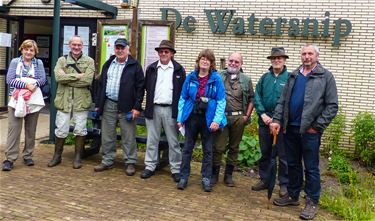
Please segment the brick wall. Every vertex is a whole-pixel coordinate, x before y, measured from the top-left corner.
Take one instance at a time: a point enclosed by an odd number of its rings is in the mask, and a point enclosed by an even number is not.
[[[315,43],[321,48],[320,60],[323,65],[332,71],[335,76],[339,92],[340,107],[346,116],[347,122],[345,129],[346,135],[342,142],[342,147],[351,151],[352,145],[349,140],[349,133],[352,119],[359,111],[369,111],[374,113],[375,105],[375,80],[370,76],[375,63],[373,56],[375,52],[375,0],[316,0],[307,2],[300,0],[268,0],[256,1],[234,0],[218,0],[214,1],[206,0],[162,0],[158,1],[148,0],[141,0],[139,4],[139,19],[161,20],[160,8],[175,8],[180,12],[183,18],[187,16],[194,16],[197,21],[195,32],[187,33],[181,26],[176,32],[176,47],[177,53],[175,58],[189,70],[193,69],[195,60],[201,49],[208,48],[214,49],[219,66],[219,58],[226,58],[231,51],[240,51],[244,57],[244,71],[249,74],[255,83],[271,64],[266,58],[272,46],[284,46],[290,58],[287,62],[288,70],[293,70],[300,65],[299,52],[304,43]],[[318,19],[321,32],[321,21],[325,19],[325,12],[330,11],[329,38],[297,37],[289,37],[285,34],[278,36],[265,36],[258,33],[254,35],[247,33],[243,35],[234,35],[231,31],[234,24],[229,24],[228,31],[224,34],[213,34],[209,28],[204,9],[233,9],[237,11],[234,17],[241,17],[245,19],[245,31],[248,27],[247,18],[253,13],[260,19],[267,17],[273,19],[280,17],[288,19],[295,18],[301,20],[308,17]],[[332,38],[334,27],[333,21],[341,18],[350,20],[353,26],[351,34],[345,38],[341,38],[341,46],[332,46]],[[62,2],[61,16],[84,17],[105,17],[102,13],[90,10],[77,10],[78,6],[73,6]],[[12,9],[10,15],[52,16],[53,9],[40,10],[34,9]],[[13,3],[14,6],[53,7],[53,0],[50,4],[44,5],[38,0],[18,0]],[[131,10],[119,8],[117,19],[131,19]],[[105,2],[119,7],[120,0],[106,0]],[[287,27],[283,27],[282,31],[287,31]],[[172,21],[174,16],[169,16]],[[255,27],[257,30],[259,21]]]
[[[320,48],[320,62],[332,72],[336,79],[339,95],[340,106],[346,116],[347,122],[345,130],[346,135],[342,142],[342,147],[346,149],[352,149],[353,144],[349,142],[349,133],[352,119],[359,111],[369,111],[375,114],[375,80],[370,77],[375,61],[373,57],[375,50],[375,39],[374,35],[375,29],[375,0],[354,0],[350,1],[338,0],[317,0],[308,2],[297,0],[274,0],[252,1],[237,0],[229,1],[207,1],[203,0],[197,1],[171,1],[167,0],[155,1],[140,1],[140,19],[161,19],[161,13],[159,8],[175,8],[180,12],[183,18],[187,16],[193,16],[197,19],[196,30],[192,33],[185,32],[181,26],[176,33],[176,60],[180,61],[188,70],[193,70],[194,62],[200,50],[204,48],[213,48],[217,59],[226,58],[231,51],[240,51],[244,57],[244,71],[250,75],[255,83],[271,64],[266,58],[272,46],[284,46],[290,58],[286,63],[290,71],[300,66],[299,52],[304,43],[316,43]],[[245,28],[249,27],[246,20],[253,12],[258,19],[267,17],[274,19],[281,17],[288,19],[295,18],[301,20],[307,17],[316,18],[320,23],[324,18],[325,11],[330,11],[330,36],[334,30],[333,20],[341,18],[350,20],[352,24],[352,32],[348,37],[342,39],[339,47],[333,46],[331,37],[326,39],[318,38],[288,37],[287,35],[277,36],[251,35],[247,33],[237,36],[230,32],[234,24],[229,24],[227,34],[213,34],[209,28],[204,9],[233,9],[237,11],[234,17],[241,17],[245,19]]]

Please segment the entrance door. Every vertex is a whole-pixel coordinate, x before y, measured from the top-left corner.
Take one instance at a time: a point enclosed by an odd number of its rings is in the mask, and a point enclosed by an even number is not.
[[[8,33],[11,34],[11,47],[0,47],[0,111],[6,111],[8,102],[8,86],[6,83],[6,76],[8,67],[10,62],[12,58],[19,56],[18,48],[20,39],[20,30],[22,33],[20,26],[19,18],[15,17],[8,16],[4,18],[0,17],[0,32]]]
[[[65,55],[69,53],[69,49],[68,44],[70,38],[75,35],[79,35],[82,39],[84,44],[83,51],[84,54],[88,55],[95,60],[95,56],[96,42],[92,42],[93,35],[96,34],[96,19],[66,18],[62,18],[61,20],[60,51],[60,55]]]

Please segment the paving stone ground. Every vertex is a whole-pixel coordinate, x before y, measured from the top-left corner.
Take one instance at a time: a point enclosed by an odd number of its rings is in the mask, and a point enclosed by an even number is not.
[[[140,220],[299,220],[298,216],[302,206],[282,208],[271,205],[270,209],[267,209],[266,191],[254,192],[250,190],[250,186],[256,183],[257,179],[236,172],[234,176],[237,186],[233,188],[225,187],[222,182],[215,186],[213,192],[207,193],[202,191],[200,183],[200,163],[193,163],[192,172],[187,189],[183,191],[178,190],[170,175],[169,169],[165,168],[149,179],[144,180],[139,177],[140,173],[143,168],[143,158],[140,152],[136,175],[132,177],[126,176],[120,152],[117,157],[114,169],[98,173],[93,172],[93,167],[100,162],[100,154],[83,160],[83,168],[76,170],[72,168],[73,152],[73,146],[67,146],[64,151],[62,164],[51,169],[46,166],[53,153],[53,145],[38,143],[34,154],[35,166],[29,167],[23,165],[21,156],[16,162],[14,169],[10,172],[0,171],[0,220]],[[337,220],[337,218],[321,209],[315,220]],[[1,162],[4,158],[4,145],[2,139],[0,156]],[[1,130],[3,131],[6,127],[1,119]],[[273,197],[277,197],[278,189],[277,186]],[[49,130],[44,127],[38,127],[38,130]],[[46,138],[39,137],[38,141]]]

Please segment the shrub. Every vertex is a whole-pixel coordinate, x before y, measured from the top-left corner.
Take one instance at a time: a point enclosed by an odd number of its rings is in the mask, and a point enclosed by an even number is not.
[[[374,114],[367,112],[358,113],[353,122],[352,131],[355,144],[355,157],[361,161],[365,165],[369,167],[375,167],[375,118]]]
[[[254,165],[260,158],[261,157],[261,153],[259,145],[258,136],[257,137],[244,135],[240,144],[238,158],[237,157],[240,166],[250,167]]]
[[[325,131],[324,134],[324,141],[325,145],[322,146],[322,153],[326,155],[332,151],[335,151],[339,149],[339,142],[344,134],[345,122],[346,119],[340,108],[339,112]]]
[[[336,150],[336,151],[329,152],[332,153],[330,157],[329,156],[328,169],[329,170],[335,171],[334,172],[340,183],[347,184],[359,182],[358,181],[357,175],[346,158],[344,154],[340,151]]]

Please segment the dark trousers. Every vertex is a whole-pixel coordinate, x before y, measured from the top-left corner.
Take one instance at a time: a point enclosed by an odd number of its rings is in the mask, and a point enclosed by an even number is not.
[[[270,132],[269,126],[259,126],[259,139],[260,147],[262,155],[259,161],[259,175],[261,179],[264,183],[268,183],[270,172],[271,156],[272,152],[273,136]],[[288,185],[288,175],[287,160],[285,152],[285,148],[283,138],[283,134],[280,132],[277,136],[277,140],[275,146],[278,158],[278,175],[279,185]]]
[[[321,186],[320,183],[319,156],[319,150],[321,142],[321,133],[311,134],[307,133],[301,134],[299,131],[299,127],[293,126],[288,126],[286,132],[284,136],[285,140],[286,153],[287,157],[289,179],[288,190],[289,195],[293,198],[298,198],[300,193],[301,188],[303,183],[303,175],[302,159],[305,167],[305,185],[304,190],[309,198],[315,203],[319,202]]]
[[[185,141],[182,156],[182,162],[180,171],[181,175],[181,179],[188,180],[190,173],[190,164],[192,157],[192,153],[199,133],[200,134],[202,142],[203,155],[202,164],[201,170],[202,178],[206,178],[210,179],[212,174],[212,149],[214,137],[214,134],[209,131],[206,125],[206,121],[205,114],[191,114],[185,124]]]
[[[237,165],[237,160],[239,149],[239,145],[241,141],[244,130],[245,124],[244,119],[242,115],[238,116],[227,116],[228,124],[223,129],[218,131],[215,136],[215,143],[213,151],[213,162],[214,166],[220,166],[223,154],[228,150],[227,155],[227,164],[235,166]]]

